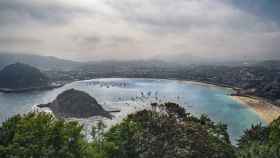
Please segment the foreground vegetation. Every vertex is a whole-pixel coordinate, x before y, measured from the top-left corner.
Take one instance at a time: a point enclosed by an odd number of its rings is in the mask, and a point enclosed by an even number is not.
[[[226,126],[221,124],[215,125],[210,119],[205,116],[201,116],[201,118],[196,118],[185,112],[186,111],[177,104],[169,103],[161,105],[153,104],[154,110],[150,111],[145,110],[128,116],[122,123],[114,127],[108,132],[100,136],[104,138],[100,145],[99,142],[93,144],[93,145],[97,152],[96,157],[125,158],[146,158],[150,157],[159,158],[169,158],[174,157],[178,158],[195,157],[213,157],[220,158],[225,157],[229,158],[234,157],[234,150],[229,140],[229,137],[226,131]]]
[[[83,127],[74,122],[66,122],[62,120],[56,120],[52,115],[44,113],[30,113],[23,116],[16,116],[4,122],[0,130],[0,157],[3,158],[67,158],[79,158],[84,157],[85,153],[84,149],[86,144],[81,133]]]
[[[280,156],[280,118],[279,118],[273,122],[267,127],[265,127],[259,124],[260,125],[255,125],[250,129],[245,131],[245,133],[241,138],[239,141],[239,148],[238,157],[241,158],[279,158]]]
[[[268,127],[257,125],[246,131],[239,141],[238,148],[231,145],[227,131],[227,126],[222,124],[217,124],[211,121],[208,117],[203,115],[199,118],[195,117],[188,113],[177,104],[172,103],[160,104],[152,104],[152,110],[144,110],[130,115],[119,124],[105,132],[105,125],[101,122],[93,127],[92,134],[94,141],[89,143],[85,141],[82,131],[82,126],[75,122],[67,122],[55,119],[52,115],[44,113],[30,113],[23,116],[16,116],[4,122],[0,129],[0,157],[3,158],[65,158],[149,158],[248,158],[280,158],[280,119],[276,120]]]

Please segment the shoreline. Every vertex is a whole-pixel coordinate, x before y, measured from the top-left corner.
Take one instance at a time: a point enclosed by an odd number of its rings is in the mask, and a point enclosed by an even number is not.
[[[26,88],[16,89],[0,88],[0,92],[5,93],[21,93],[25,92],[38,91],[49,90],[59,88],[64,86],[64,84],[59,84],[61,85],[53,85],[38,87],[34,87]]]
[[[247,107],[251,109],[259,115],[259,117],[267,123],[269,124],[280,116],[280,107],[277,106],[261,98],[256,97],[252,96],[229,94],[230,97],[234,100]],[[231,89],[235,91],[241,90],[239,88],[226,85],[202,81],[192,80],[188,80],[172,78],[168,78],[166,79],[159,79],[162,80],[176,80],[179,82],[197,84],[204,86],[218,87],[222,88]],[[49,87],[39,87],[24,89],[17,90],[3,89],[0,88],[0,92],[9,93],[17,93],[30,91],[39,90],[44,90],[58,88],[63,86],[65,84],[60,84],[62,85],[58,85]],[[138,78],[141,79],[156,79],[154,78]],[[101,79],[99,78],[93,78],[96,79]],[[83,81],[87,81],[85,80],[80,80]],[[132,78],[128,78],[126,79],[130,79]]]
[[[232,95],[231,98],[236,101],[245,106],[251,109],[255,112],[256,112],[259,117],[268,124],[269,124],[280,116],[280,107],[278,107],[275,105],[274,105],[263,99],[255,97],[244,96],[240,96]]]

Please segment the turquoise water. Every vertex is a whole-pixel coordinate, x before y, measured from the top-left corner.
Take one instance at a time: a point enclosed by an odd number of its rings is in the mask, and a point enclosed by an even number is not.
[[[0,93],[0,122],[2,122],[13,115],[28,112],[32,110],[32,106],[43,103],[47,103],[53,100],[58,94],[67,89],[73,88],[85,91],[97,99],[99,103],[105,107],[107,106],[106,102],[111,101],[109,102],[123,103],[122,106],[129,106],[128,102],[134,101],[139,103],[148,104],[151,102],[163,102],[170,101],[175,102],[185,107],[187,111],[192,113],[197,116],[203,114],[207,114],[212,119],[217,122],[222,122],[228,125],[230,135],[233,142],[240,136],[245,129],[250,128],[252,124],[255,124],[260,122],[264,123],[255,112],[233,100],[227,94],[231,93],[230,89],[190,82],[185,82],[173,80],[141,79],[109,78],[107,79],[96,79],[92,80],[75,82],[60,88],[48,91],[42,91],[14,94],[8,94]]]

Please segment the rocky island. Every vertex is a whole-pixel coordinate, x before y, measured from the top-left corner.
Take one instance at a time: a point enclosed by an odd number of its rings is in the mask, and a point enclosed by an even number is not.
[[[42,108],[46,107],[50,108],[56,117],[68,118],[72,117],[79,118],[86,118],[94,116],[100,116],[104,117],[109,118],[111,119],[112,117],[109,112],[103,109],[101,105],[99,105],[97,101],[87,93],[78,90],[72,89],[65,91],[57,96],[57,98],[52,102],[51,103],[38,105],[39,108]]]
[[[35,90],[39,90],[56,88],[62,86],[62,85],[52,83],[50,79],[46,76],[38,69],[29,65],[20,63],[17,63],[6,66],[0,72],[0,92],[22,92]]]

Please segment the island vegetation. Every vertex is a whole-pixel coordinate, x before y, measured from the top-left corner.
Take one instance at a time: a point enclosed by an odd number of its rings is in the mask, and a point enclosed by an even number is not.
[[[25,88],[36,87],[45,86],[49,84],[50,80],[37,69],[26,64],[17,63],[6,66],[0,73],[0,86],[1,88],[18,89]]]
[[[99,122],[92,130],[93,142],[87,142],[82,133],[82,127],[76,122],[71,122],[56,118],[50,114],[44,113],[30,113],[22,116],[18,115],[11,118],[4,122],[0,128],[0,158],[12,158],[28,157],[45,158],[49,157],[56,158],[60,158],[64,157],[71,158],[166,158],[257,158],[279,158],[280,119],[276,120],[266,128],[261,125],[256,125],[246,131],[239,141],[238,146],[231,145],[227,131],[227,126],[220,123],[215,123],[206,116],[196,117],[187,112],[177,104],[173,103],[158,104],[154,103],[150,110],[144,110],[130,115],[120,123],[114,126],[107,131],[103,123]]]
[[[77,90],[73,89],[70,89],[65,91],[58,95],[56,99],[52,102],[51,103],[38,105],[38,107],[42,108],[46,107],[50,108],[55,115],[56,116],[62,118],[74,117],[77,118],[86,118],[94,116],[101,116],[105,117],[110,118],[112,117],[109,112],[103,109],[104,108],[100,105],[99,105],[95,98],[92,97],[88,94],[82,91]]]
[[[29,65],[20,63],[16,63],[7,66],[3,68],[0,72],[0,91],[3,92],[22,92],[34,90],[48,89],[53,88],[61,86],[59,85],[53,84],[50,79],[45,75],[38,69]]]

